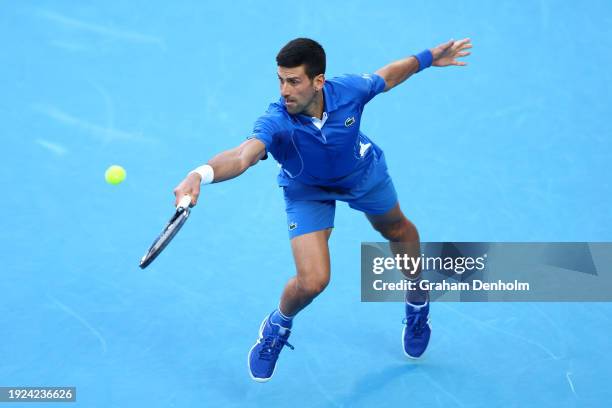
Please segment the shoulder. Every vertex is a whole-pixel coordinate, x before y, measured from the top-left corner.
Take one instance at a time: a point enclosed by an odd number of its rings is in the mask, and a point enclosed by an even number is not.
[[[258,117],[255,122],[253,128],[253,135],[259,135],[270,140],[271,141],[281,142],[287,134],[290,134],[294,125],[290,116],[286,110],[282,101],[278,101],[269,105],[265,113]]]
[[[331,89],[337,94],[344,93],[360,93],[380,88],[382,86],[384,90],[384,79],[377,74],[373,73],[365,73],[363,74],[345,74],[326,80],[326,83],[329,83]]]
[[[339,101],[357,99],[367,102],[375,95],[383,91],[385,87],[385,82],[383,78],[377,74],[373,73],[366,73],[364,74],[345,74],[326,80],[326,83],[333,96]]]
[[[290,124],[291,120],[290,116],[284,107],[281,102],[275,102],[270,104],[264,114],[259,117],[255,123],[264,124],[278,128],[283,128]]]
[[[339,76],[326,80],[326,82],[330,83],[332,87],[339,89],[361,88],[366,86],[370,86],[374,85],[379,81],[384,80],[378,74],[372,73],[366,73],[362,74],[343,74]]]

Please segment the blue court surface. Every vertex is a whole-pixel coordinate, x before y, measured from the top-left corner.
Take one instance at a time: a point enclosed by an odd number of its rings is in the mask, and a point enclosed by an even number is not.
[[[253,2],[161,1],[99,2],[37,1],[0,3],[0,95],[2,211],[0,281],[0,386],[77,386],[77,403],[56,406],[107,407],[241,407],[245,406],[338,407],[400,406],[407,407],[601,407],[610,405],[612,307],[609,303],[433,303],[431,317],[434,336],[425,357],[417,363],[405,360],[400,346],[403,312],[401,303],[360,303],[360,242],[381,240],[363,215],[339,203],[331,241],[332,283],[295,321],[291,342],[296,350],[284,349],[273,381],[261,385],[250,380],[245,361],[263,317],[276,307],[284,282],[294,274],[281,191],[276,184],[277,165],[265,160],[235,180],[206,187],[186,226],[162,255],[144,272],[137,263],[172,212],[173,189],[188,171],[249,136],[254,121],[278,95],[275,55],[292,38],[305,35],[321,42],[328,55],[327,75],[371,72],[392,61],[453,38],[471,37],[475,48],[466,68],[433,68],[416,75],[393,91],[377,96],[366,108],[361,129],[383,148],[404,212],[418,227],[423,241],[612,241],[612,159],[612,3],[605,1],[541,1]],[[104,183],[104,169],[115,163],[126,167],[128,179],[117,187]]]

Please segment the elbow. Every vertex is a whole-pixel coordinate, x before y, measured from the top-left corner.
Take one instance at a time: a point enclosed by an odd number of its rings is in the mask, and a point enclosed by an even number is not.
[[[250,167],[257,163],[258,159],[256,158],[248,157],[248,155],[241,154],[238,161],[239,163],[240,173],[244,172],[245,171]]]
[[[388,66],[385,67],[375,72],[378,75],[383,79],[385,83],[385,87],[383,91],[384,92],[385,92],[391,89],[397,85],[395,78],[393,78],[393,73],[389,68]]]
[[[236,158],[236,164],[240,173],[242,173],[252,166],[256,164],[259,160],[265,156],[265,146],[262,142],[258,141],[254,141],[254,139],[250,139],[244,143],[235,150]]]
[[[240,173],[242,173],[248,169],[252,164],[248,159],[244,157],[240,157],[239,160],[239,167]]]
[[[386,78],[384,79],[385,83],[385,87],[383,91],[384,92],[386,92],[393,88],[398,84],[389,79]]]
[[[397,84],[395,80],[387,75],[383,76],[382,74],[381,76],[385,83],[385,87],[383,91],[384,92],[386,92],[396,86]]]

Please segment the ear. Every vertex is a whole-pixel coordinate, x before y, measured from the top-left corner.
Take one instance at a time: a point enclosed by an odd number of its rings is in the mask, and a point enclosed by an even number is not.
[[[313,84],[315,88],[315,89],[320,91],[323,87],[325,80],[324,74],[318,74],[313,80]]]

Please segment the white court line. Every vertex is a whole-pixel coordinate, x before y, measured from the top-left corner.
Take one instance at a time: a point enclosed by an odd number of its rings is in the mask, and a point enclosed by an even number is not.
[[[86,51],[91,49],[92,48],[76,43],[74,43],[54,40],[49,43],[54,46],[68,51],[75,52]]]
[[[536,341],[520,335],[485,323],[476,319],[465,313],[439,302],[438,305],[443,307],[452,312],[461,316],[478,327],[486,330],[503,334],[507,336],[515,338],[523,341],[527,343],[535,346],[544,352],[553,360],[557,361],[562,359],[566,357],[565,355],[557,355],[550,350],[542,344]]]
[[[570,377],[572,373],[568,371],[567,373],[566,371],[566,377],[569,384],[571,390],[573,394],[577,396],[576,392],[575,391],[574,385]]]
[[[34,110],[44,115],[61,123],[79,128],[89,133],[106,142],[109,142],[117,140],[147,142],[155,142],[155,140],[142,136],[141,134],[133,133],[117,129],[105,127],[98,124],[87,121],[71,115],[53,106],[38,104],[33,105]]]
[[[61,156],[67,153],[67,149],[59,144],[53,143],[43,139],[37,139],[36,142],[37,143],[48,150],[59,156]]]
[[[48,295],[48,298],[51,300],[65,312],[80,322],[84,326],[97,338],[100,343],[103,352],[106,353],[107,349],[106,342],[102,335],[94,328],[82,317],[78,314],[72,309],[55,298]]]
[[[59,24],[63,26],[88,32],[104,36],[132,42],[158,45],[161,49],[166,50],[165,41],[161,38],[154,36],[143,34],[138,32],[119,29],[91,22],[80,20],[66,16],[56,12],[41,9],[36,12],[41,17]]]

